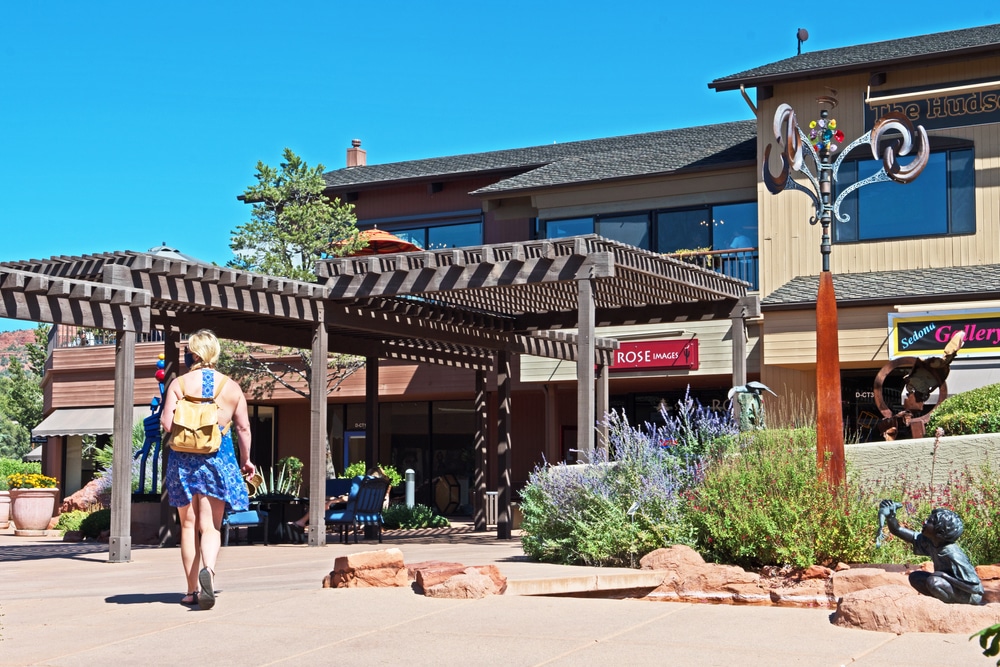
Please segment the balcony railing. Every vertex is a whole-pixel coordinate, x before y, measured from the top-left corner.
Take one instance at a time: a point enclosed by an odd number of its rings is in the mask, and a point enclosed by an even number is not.
[[[54,326],[50,337],[50,348],[59,348],[116,345],[116,331],[84,327],[62,326]],[[163,341],[163,332],[159,331],[137,334],[136,343]]]
[[[736,248],[734,249],[697,251],[674,253],[670,253],[669,256],[748,282],[753,290],[759,289],[758,267],[759,263],[757,248]]]

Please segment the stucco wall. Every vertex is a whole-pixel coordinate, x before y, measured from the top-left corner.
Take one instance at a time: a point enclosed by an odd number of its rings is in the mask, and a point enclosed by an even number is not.
[[[1000,467],[1000,434],[941,437],[935,454],[934,438],[930,438],[850,445],[845,446],[845,455],[850,470],[859,474],[862,480],[869,481],[895,479],[904,474],[910,484],[946,484],[952,471],[961,471],[968,467],[976,469],[988,461],[992,467]]]

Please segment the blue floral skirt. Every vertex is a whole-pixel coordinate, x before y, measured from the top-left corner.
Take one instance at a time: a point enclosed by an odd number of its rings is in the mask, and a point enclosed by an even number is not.
[[[231,432],[225,432],[220,449],[213,454],[207,455],[173,451],[169,451],[166,473],[166,483],[169,505],[180,508],[191,503],[195,494],[200,494],[217,498],[225,501],[227,510],[232,511],[247,510],[249,503],[246,484],[242,477],[236,457]]]

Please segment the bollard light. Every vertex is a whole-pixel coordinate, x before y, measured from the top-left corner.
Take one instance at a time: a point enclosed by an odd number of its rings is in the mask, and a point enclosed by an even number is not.
[[[405,500],[407,508],[413,508],[415,504],[415,473],[413,469],[406,469],[404,474],[405,476]]]

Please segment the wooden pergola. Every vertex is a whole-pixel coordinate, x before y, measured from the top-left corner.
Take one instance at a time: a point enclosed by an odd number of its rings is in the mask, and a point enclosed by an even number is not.
[[[491,449],[496,453],[499,474],[498,538],[511,537],[510,360],[517,353],[577,362],[579,450],[594,450],[598,405],[607,409],[607,370],[618,341],[595,337],[595,327],[730,318],[742,328],[744,319],[760,315],[757,296],[747,296],[747,283],[657,254],[591,235],[559,239],[321,261],[316,283],[289,280],[204,264],[187,258],[129,251],[0,263],[0,317],[116,330],[114,441],[130,441],[136,334],[156,330],[164,332],[167,382],[177,373],[180,333],[211,327],[221,338],[310,349],[315,360],[333,351],[362,356],[367,359],[367,463],[376,464],[378,381],[378,359],[391,359],[475,369],[476,410],[479,417],[475,487],[476,525],[485,529],[485,463]],[[114,456],[110,561],[130,561],[130,449],[117,447]],[[324,496],[326,454],[326,377],[314,372],[310,380],[310,497]],[[488,443],[486,388],[489,373],[497,373],[498,400],[496,442]],[[745,383],[745,337],[733,335],[734,384]],[[323,525],[323,503],[310,503],[311,525]],[[310,531],[310,546],[324,545],[324,531]]]

